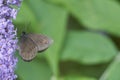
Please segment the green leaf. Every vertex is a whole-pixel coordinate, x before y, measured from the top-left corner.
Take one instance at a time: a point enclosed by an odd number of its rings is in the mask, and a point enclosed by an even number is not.
[[[98,80],[96,78],[92,77],[84,76],[78,75],[68,74],[70,75],[60,77],[57,79],[53,76],[51,79],[52,80]]]
[[[66,76],[60,78],[59,80],[98,80],[95,78],[86,76],[76,75],[70,74]]]
[[[114,45],[111,40],[107,37],[101,34],[91,33],[93,32],[80,31],[82,32],[76,31],[70,31],[68,37],[66,45],[64,48],[64,49],[61,59],[64,61],[72,60],[75,61],[85,64],[95,64],[104,63],[109,61],[116,55],[117,51],[116,47]]]
[[[73,15],[78,19],[80,23],[82,22],[85,26],[89,28],[98,30],[102,30],[115,34],[120,35],[120,21],[119,23],[120,19],[120,15],[119,17],[120,12],[120,8],[119,4],[115,1],[107,0],[73,0],[65,2],[67,3],[67,6],[70,10]]]
[[[14,22],[16,25],[18,31],[18,35],[21,35],[22,31],[35,33],[36,31],[36,33],[39,32],[40,32],[40,30],[38,26],[39,26],[36,18],[34,14],[31,10],[31,9],[28,5],[28,3],[27,5],[24,1],[21,6],[20,11],[18,13],[16,20],[14,20]]]
[[[30,0],[30,6],[31,6],[34,13],[36,14],[37,18],[41,25],[41,33],[45,34],[52,38],[54,41],[53,45],[45,52],[46,56],[55,76],[57,76],[59,73],[58,69],[59,55],[60,51],[62,46],[61,46],[63,42],[64,37],[66,30],[67,13],[65,10],[57,6],[52,5],[39,0],[35,0],[37,1]]]
[[[120,74],[119,76],[120,72],[120,54],[118,54],[113,62],[112,62],[104,73],[99,80],[120,80]]]
[[[98,79],[102,73],[103,73],[106,68],[107,68],[108,64],[104,64],[100,65],[101,64],[97,65],[83,65],[76,62],[70,61],[64,61],[66,62],[62,62],[60,67],[61,75],[62,76],[64,76],[62,77],[72,75],[76,76],[80,76],[93,77]]]
[[[65,6],[70,12],[71,14],[72,12],[73,16],[77,18],[79,22],[83,24],[83,25],[89,29],[100,30],[106,31],[112,34],[115,34],[120,36],[120,15],[119,17],[120,11],[120,6],[118,2],[119,1],[111,0],[47,0],[50,1],[56,4],[61,4]]]
[[[21,59],[19,59],[18,63],[17,67],[18,66],[16,70],[18,77],[18,79],[23,80],[50,80],[52,74],[52,70],[51,72],[50,68],[46,63],[46,62],[39,59],[38,61],[38,59],[34,60],[31,62],[25,62]]]

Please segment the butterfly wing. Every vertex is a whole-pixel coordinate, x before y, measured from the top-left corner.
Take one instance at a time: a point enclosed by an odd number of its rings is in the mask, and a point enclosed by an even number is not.
[[[26,36],[22,36],[20,40],[20,45],[19,43],[20,48],[19,53],[23,60],[28,61],[30,61],[36,56],[37,52],[37,47],[35,43],[28,37],[27,38],[27,34]]]
[[[38,48],[38,51],[42,51],[46,49],[50,46],[51,43],[52,45],[53,40],[44,35],[40,34],[28,34],[28,35],[36,44]]]

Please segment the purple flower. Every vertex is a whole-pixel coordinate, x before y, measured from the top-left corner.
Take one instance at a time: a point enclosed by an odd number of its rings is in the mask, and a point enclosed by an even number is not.
[[[9,4],[20,6],[22,0],[7,0],[6,3]]]
[[[17,77],[18,76],[14,74],[15,66],[16,68],[17,58],[14,57],[14,54],[16,50],[17,46],[16,30],[14,29],[14,25],[12,23],[12,19],[15,19],[16,17],[16,13],[17,15],[18,10],[13,8],[13,7],[10,6],[13,5],[20,7],[21,0],[0,0],[0,80],[15,80]]]

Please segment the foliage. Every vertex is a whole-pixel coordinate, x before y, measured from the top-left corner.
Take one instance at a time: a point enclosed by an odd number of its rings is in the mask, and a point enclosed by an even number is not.
[[[51,45],[49,49],[48,49],[42,54],[38,54],[36,58],[33,61],[29,62],[24,62],[20,57],[19,59],[18,66],[16,70],[16,72],[18,75],[18,80],[120,80],[120,75],[119,77],[120,69],[120,58],[119,60],[120,54],[119,56],[120,40],[119,38],[120,34],[120,16],[119,18],[120,10],[120,5],[119,1],[115,0],[24,0],[22,4],[21,8],[16,21],[14,21],[15,24],[18,29],[18,36],[20,36],[21,32],[24,30],[29,33],[29,32],[34,33],[41,33],[46,35],[52,38],[54,41],[53,45]],[[24,26],[29,26],[25,29],[26,27]]]

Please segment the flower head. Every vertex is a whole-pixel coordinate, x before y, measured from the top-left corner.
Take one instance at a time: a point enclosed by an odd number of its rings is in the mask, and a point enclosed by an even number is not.
[[[16,34],[16,30],[14,30],[14,26],[12,22],[13,21],[11,20],[16,18],[16,13],[17,15],[18,10],[11,7],[11,5],[15,5],[19,7],[21,2],[21,0],[0,0],[0,80],[14,80],[18,77],[14,74],[14,70],[17,62],[17,58],[14,57],[14,53],[17,47],[17,41]]]

